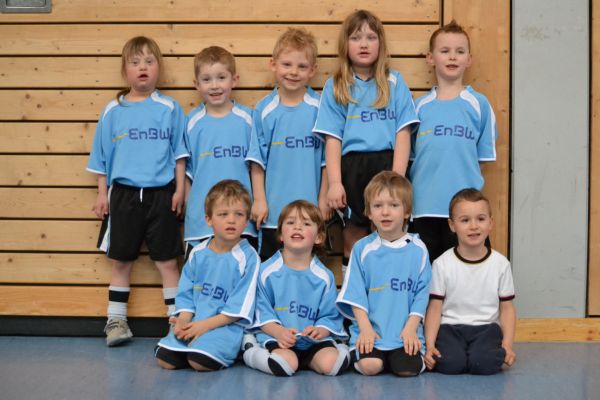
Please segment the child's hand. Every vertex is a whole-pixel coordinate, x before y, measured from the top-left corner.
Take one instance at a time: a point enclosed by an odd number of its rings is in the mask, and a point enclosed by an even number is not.
[[[191,343],[196,339],[210,330],[207,325],[205,320],[199,320],[192,322],[188,323],[182,328],[183,332],[181,340],[187,341]]]
[[[256,226],[257,230],[260,229],[260,225],[267,221],[266,220],[268,215],[268,207],[266,201],[263,199],[254,199],[251,210],[251,219],[256,221]]]
[[[346,195],[344,187],[341,183],[334,183],[329,185],[327,196],[328,206],[334,209],[343,209],[346,205]]]
[[[504,349],[506,353],[504,361],[508,366],[512,366],[516,360],[516,354],[512,349],[511,345],[501,344]]]
[[[422,345],[416,333],[411,329],[405,329],[401,332],[400,336],[403,340],[405,353],[412,356],[416,355],[421,349]]]
[[[328,203],[327,198],[326,196],[319,196],[318,203],[318,207],[321,213],[322,217],[324,221],[327,221],[332,218],[334,212],[333,208],[329,207]]]
[[[184,318],[173,316],[172,315],[169,319],[169,324],[174,325],[173,330],[175,337],[181,340],[183,340],[183,336],[185,332],[184,327],[189,324],[189,321],[188,321]]]
[[[329,336],[329,331],[326,329],[322,327],[307,326],[303,331],[302,334],[303,335],[310,338],[314,340],[320,340],[328,336]]]
[[[368,329],[361,330],[357,339],[356,346],[360,353],[366,354],[371,353],[374,347],[375,340],[381,338],[372,328]]]
[[[434,357],[440,358],[441,354],[437,348],[430,346],[428,346],[424,357],[424,361],[427,368],[427,369],[432,370],[434,367],[437,361]]]
[[[299,332],[293,328],[286,328],[282,327],[275,336],[275,338],[280,348],[284,349],[291,348],[295,345],[296,341],[296,337],[295,335]]]
[[[172,197],[172,211],[175,212],[178,217],[182,214],[183,206],[184,194],[183,190],[176,190]]]
[[[102,219],[103,220],[106,215],[108,215],[109,210],[108,199],[107,195],[103,193],[98,193],[96,201],[92,208],[92,210],[98,218]]]

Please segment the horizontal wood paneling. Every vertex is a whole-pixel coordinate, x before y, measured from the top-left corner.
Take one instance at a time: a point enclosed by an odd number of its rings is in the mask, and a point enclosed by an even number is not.
[[[120,72],[121,57],[6,57],[0,59],[0,87],[11,88],[87,88],[120,87],[124,85]],[[237,88],[262,88],[274,86],[274,78],[269,66],[270,57],[238,57],[236,61],[237,71],[241,78]],[[160,86],[174,88],[193,88],[193,57],[165,57],[164,76]],[[401,71],[409,87],[428,88],[433,84],[433,72],[426,66],[424,58],[396,58],[391,60],[391,67]],[[326,79],[332,75],[337,65],[337,58],[319,58],[317,72],[310,85],[320,88],[325,84]]]
[[[0,185],[15,186],[92,186],[96,185],[96,176],[90,173],[85,170],[89,156],[45,156],[23,155],[0,155]]]
[[[100,225],[100,221],[54,221],[32,220],[4,220],[0,225],[0,240],[2,251],[84,251],[88,252],[97,251],[96,246]]]
[[[0,55],[120,55],[124,44],[129,38],[139,35],[149,36],[156,40],[164,55],[194,55],[205,47],[213,45],[222,46],[236,55],[271,55],[277,37],[288,28],[288,24],[276,25],[264,24],[220,25],[213,24],[201,25],[164,24],[158,25],[133,24],[113,25],[0,25]],[[385,27],[391,55],[423,55],[427,50],[427,41],[435,27],[427,25],[392,25]],[[337,55],[337,38],[339,31],[339,24],[331,25],[302,25],[316,36],[319,54],[333,56]]]
[[[226,4],[222,2],[207,0],[147,0],[142,3],[138,0],[121,0],[112,2],[101,0],[54,0],[51,14],[0,14],[0,22],[96,22],[100,20],[106,22],[127,22],[133,19],[142,22],[174,22],[228,22],[232,21],[243,22],[251,20],[258,21],[303,21],[340,22],[352,11],[365,7],[375,10],[384,22],[436,22],[439,18],[439,0],[418,0],[371,1],[367,4],[363,1],[353,0],[335,1],[309,0],[298,2],[291,2],[287,0],[228,0]]]
[[[86,153],[90,151],[96,126],[96,122],[84,123],[78,123],[74,122],[60,123],[20,122],[0,122],[0,153]]]
[[[57,188],[0,188],[0,218],[31,218],[94,219],[96,218],[91,209],[96,199],[97,189]]]
[[[540,342],[544,341],[563,342],[577,342],[600,341],[600,318],[559,318],[555,319],[519,319],[517,323],[516,336],[516,341],[521,342]]]
[[[110,279],[111,267],[111,261],[103,254],[50,254],[28,253],[0,253],[0,274],[4,283],[19,284],[47,284],[70,285],[107,285]],[[161,285],[161,279],[160,274],[148,256],[142,256],[136,261],[132,270],[131,285]]]

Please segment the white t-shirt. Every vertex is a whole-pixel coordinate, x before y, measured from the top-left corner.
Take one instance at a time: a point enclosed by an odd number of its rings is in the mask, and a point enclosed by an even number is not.
[[[501,301],[512,300],[515,296],[512,275],[509,261],[502,255],[492,249],[483,259],[475,261],[468,261],[459,256],[457,251],[453,248],[448,250],[435,260],[432,267],[432,278],[430,286],[430,298],[443,300],[441,324],[485,325],[499,321],[499,306]]]

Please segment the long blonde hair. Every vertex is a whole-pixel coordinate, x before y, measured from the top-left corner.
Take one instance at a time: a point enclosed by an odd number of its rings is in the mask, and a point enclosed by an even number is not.
[[[148,51],[155,56],[158,63],[159,71],[159,81],[163,66],[162,54],[158,45],[153,39],[143,36],[137,36],[127,41],[123,48],[121,58],[121,73],[124,79],[126,75],[126,68],[128,60],[137,55],[143,54],[144,47],[147,47]],[[119,91],[116,97],[120,103],[120,97],[126,95],[130,92],[131,88],[128,87]]]
[[[354,77],[351,62],[348,56],[348,41],[350,36],[359,29],[365,23],[378,35],[379,43],[379,53],[377,59],[372,67],[373,74],[377,88],[377,99],[371,106],[378,109],[387,106],[390,96],[390,91],[388,82],[389,66],[389,54],[383,26],[382,22],[372,13],[366,10],[359,10],[347,16],[342,25],[338,41],[338,49],[339,65],[338,69],[334,75],[333,82],[334,96],[337,102],[346,105],[352,102],[357,102],[351,97],[350,88],[354,83]]]

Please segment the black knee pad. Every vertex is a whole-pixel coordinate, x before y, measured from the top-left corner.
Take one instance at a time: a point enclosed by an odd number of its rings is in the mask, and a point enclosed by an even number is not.
[[[201,365],[210,370],[215,371],[223,368],[223,365],[211,358],[201,353],[191,352],[187,354],[187,360],[194,362]]]
[[[187,352],[180,352],[169,350],[163,347],[157,346],[155,350],[155,357],[160,360],[169,364],[175,367],[175,369],[184,369],[190,367],[187,358]]]
[[[403,349],[399,349],[392,352],[389,357],[389,364],[391,372],[396,375],[403,376],[416,376],[422,371],[423,367],[423,361],[420,352],[413,356],[406,354]]]

